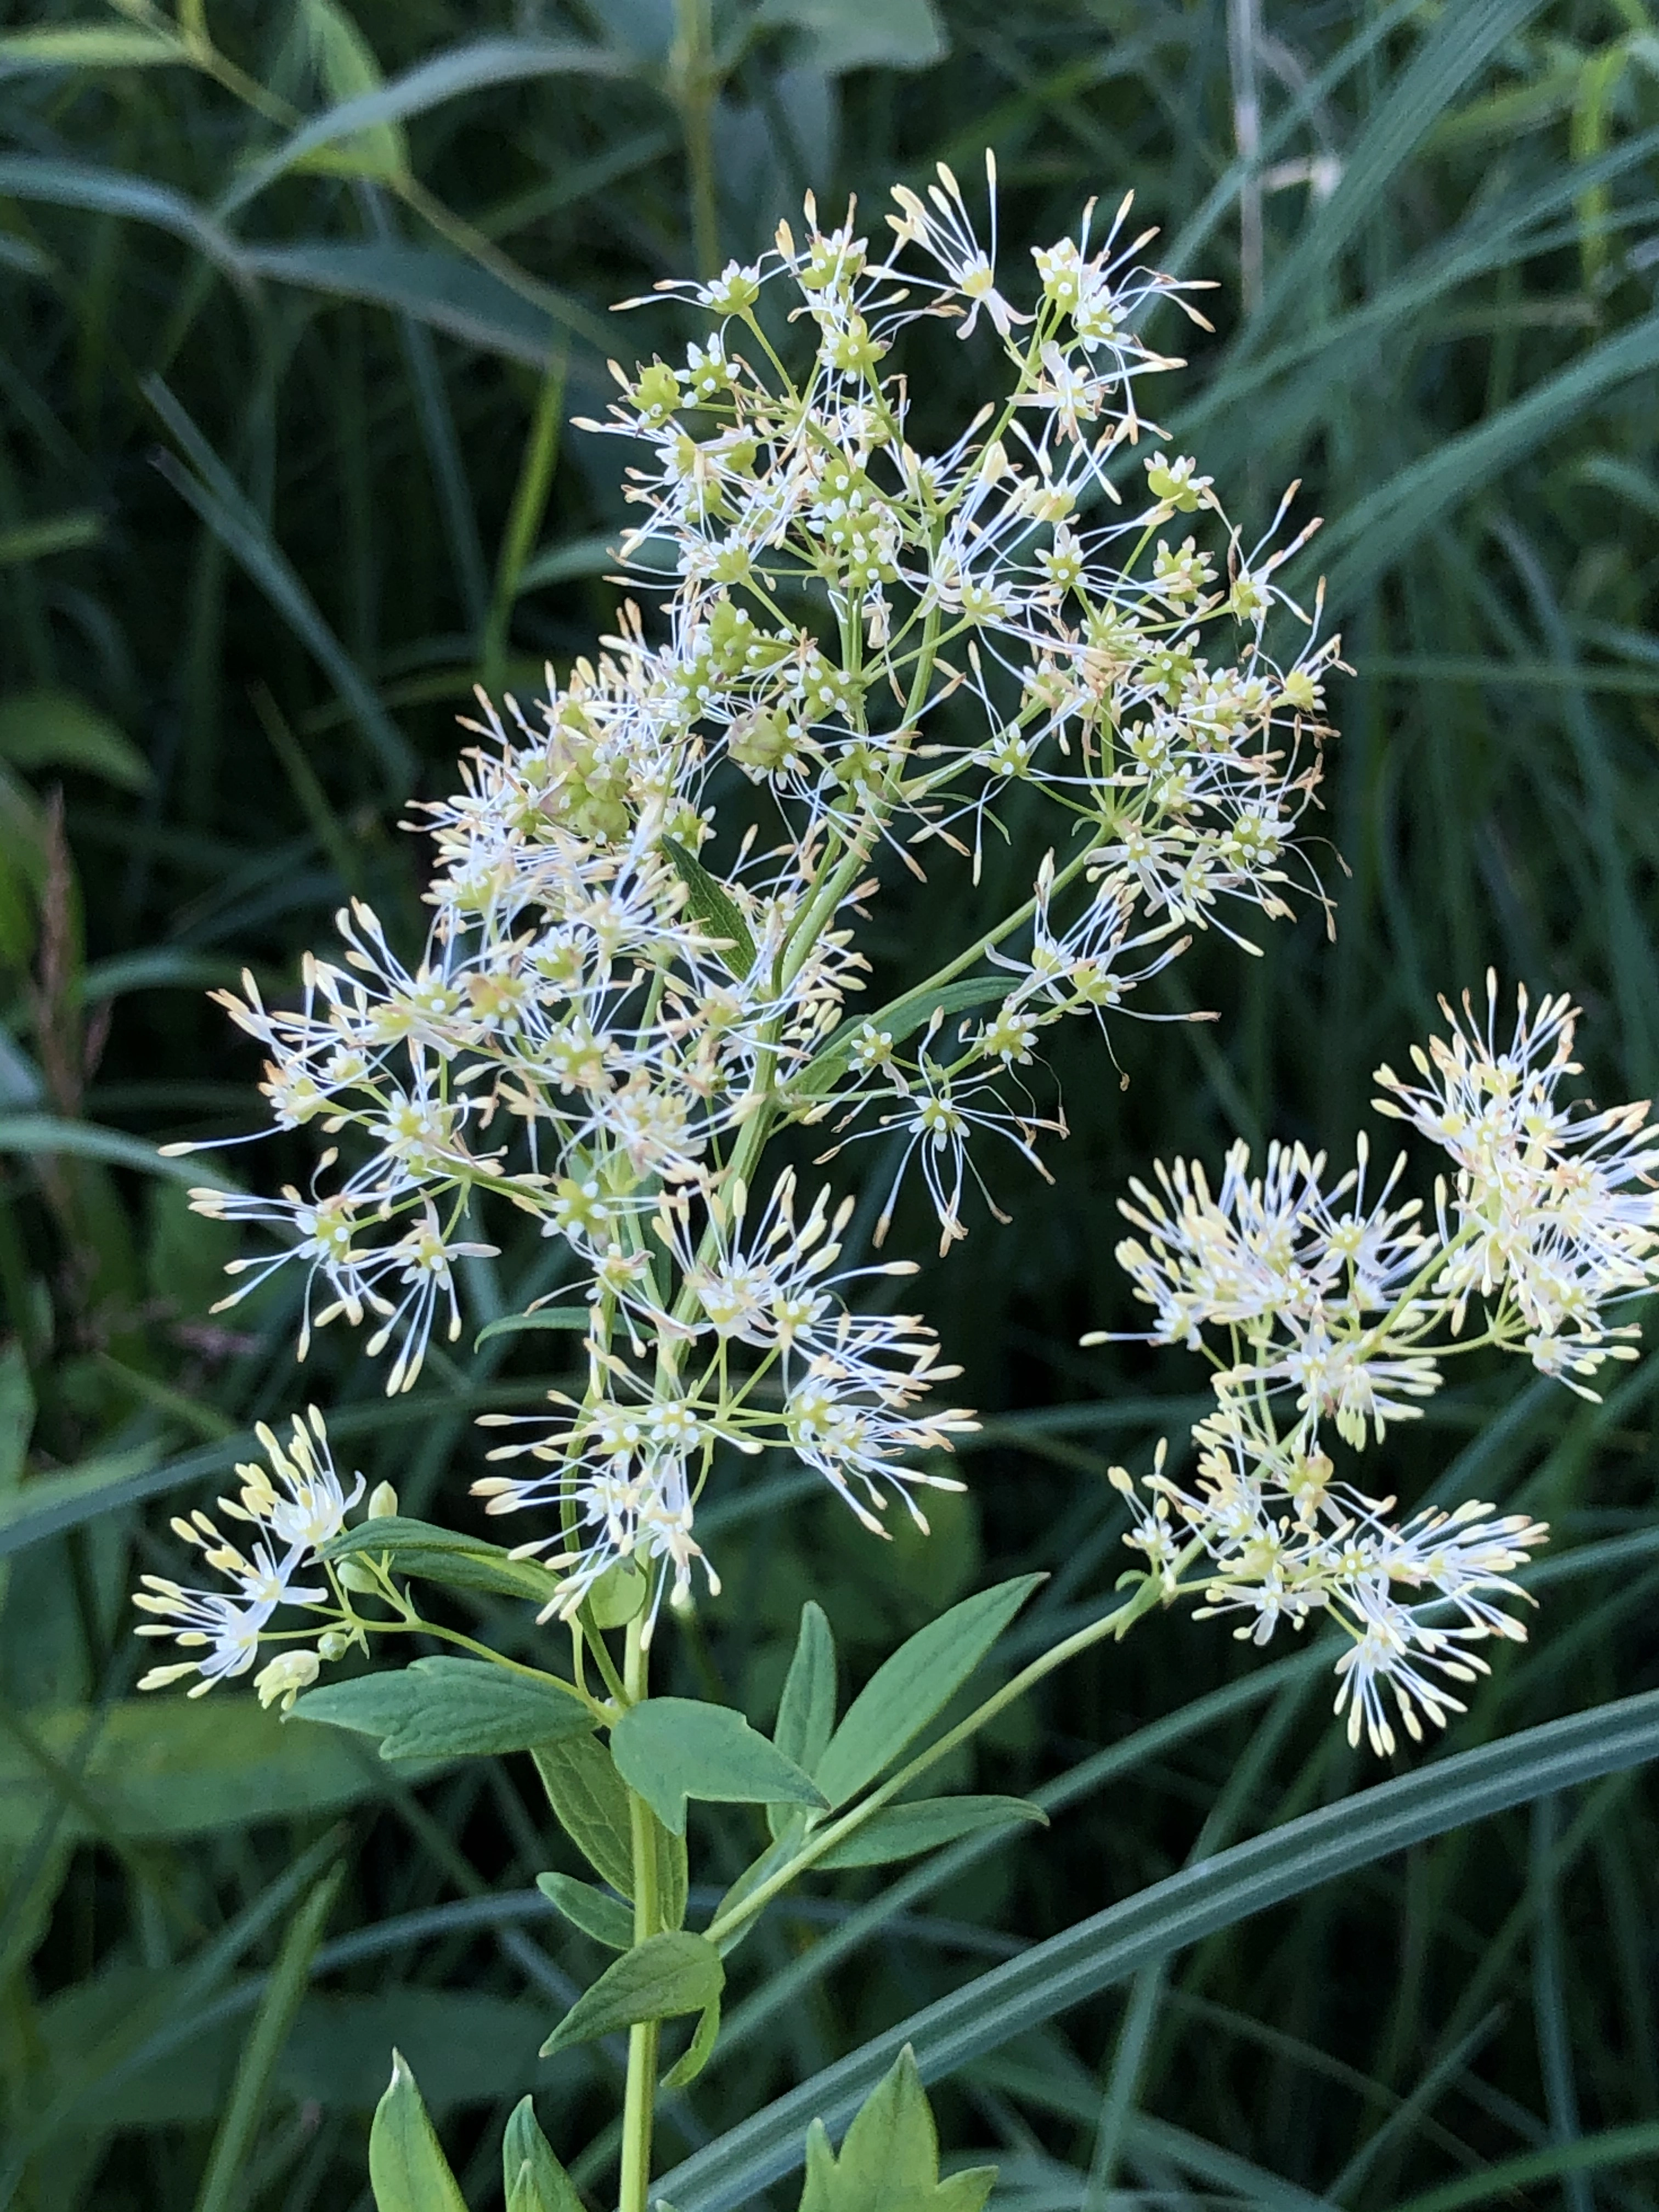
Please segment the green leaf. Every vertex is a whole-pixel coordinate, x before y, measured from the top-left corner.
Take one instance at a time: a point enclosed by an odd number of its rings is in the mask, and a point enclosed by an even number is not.
[[[809,1600],[803,1606],[796,1644],[782,1691],[773,1740],[778,1749],[810,1776],[820,1759],[834,1729],[836,1702],[836,1663],[833,1636],[827,1617],[815,1601]],[[776,1805],[768,1807],[768,1826],[775,1839],[796,1816],[790,1808]]]
[[[313,70],[331,104],[338,105],[381,88],[384,79],[374,51],[354,21],[335,0],[301,0],[301,26]],[[325,141],[299,157],[295,166],[309,171],[362,177],[386,181],[402,178],[409,168],[406,136],[398,122],[388,118]]]
[[[595,1722],[575,1694],[486,1662],[443,1656],[420,1658],[403,1669],[381,1671],[307,1692],[296,1701],[293,1716],[382,1738],[380,1754],[386,1759],[447,1758],[507,1753],[591,1731]]]
[[[102,518],[94,513],[72,510],[57,515],[40,517],[0,530],[0,568],[22,564],[63,551],[75,550],[101,543],[105,533]]]
[[[820,1871],[890,1863],[924,1853],[985,1829],[1024,1822],[1048,1823],[1042,1808],[1014,1796],[985,1795],[924,1800],[883,1808],[862,1826],[813,1863]]]
[[[1336,611],[1349,609],[1453,507],[1516,465],[1567,423],[1581,419],[1610,392],[1637,379],[1650,379],[1659,364],[1659,314],[1650,314],[1592,347],[1557,374],[1535,384],[1523,397],[1454,437],[1442,441],[1419,460],[1391,477],[1348,507],[1338,525],[1322,537],[1319,558],[1329,569],[1328,607]]]
[[[1043,1576],[1020,1577],[959,1602],[916,1633],[884,1662],[852,1704],[813,1772],[832,1808],[841,1806],[883,1771],[939,1712],[980,1662]]]
[[[538,1746],[532,1753],[556,1818],[603,1881],[631,1903],[634,1894],[631,1829],[627,1791],[605,1746],[587,1735]]]
[[[394,1571],[445,1585],[489,1592],[544,1605],[559,1591],[559,1578],[533,1559],[514,1559],[506,1550],[471,1536],[415,1519],[397,1516],[362,1522],[324,1546],[321,1556],[334,1562],[358,1555],[387,1559]]]
[[[503,2183],[507,2212],[586,2212],[577,2191],[548,2143],[536,2119],[532,2097],[526,2095],[510,2114],[502,2140]]]
[[[702,2012],[717,1999],[724,1985],[724,1969],[718,1950],[702,1936],[683,1931],[653,1936],[616,1961],[577,2001],[541,2049],[544,2057],[639,2023]]]
[[[703,2009],[687,2050],[663,2077],[663,2087],[672,2089],[686,2087],[699,2076],[712,2055],[717,2041],[722,2012],[718,1997]]]
[[[805,1071],[788,1085],[792,1095],[820,1096],[840,1078],[853,1046],[867,1023],[890,1035],[896,1046],[932,1020],[935,1012],[950,1013],[970,1011],[1007,997],[1009,979],[979,976],[909,994],[885,1007],[850,1017],[818,1048]]]
[[[945,2183],[939,2181],[937,2132],[911,2048],[907,2044],[886,2076],[874,2088],[849,2125],[838,2157],[832,2152],[822,2119],[814,2118],[806,2137],[805,2183],[799,2212],[980,2212],[996,2180],[995,2168],[977,2168],[958,2173]]]
[[[949,50],[947,37],[933,0],[765,0],[758,19],[765,23],[797,27],[809,33],[808,65],[832,76],[872,66],[921,70],[942,60]]]
[[[465,2203],[441,2147],[413,2076],[401,2054],[394,2050],[392,2080],[374,2113],[369,2143],[369,2176],[378,2212],[466,2212]]]
[[[72,161],[23,154],[0,155],[0,195],[109,214],[165,229],[200,252],[210,263],[240,281],[243,272],[240,247],[219,223],[181,194],[147,179]]]
[[[836,1661],[833,1634],[826,1615],[815,1601],[808,1600],[802,1607],[796,1644],[782,1691],[773,1740],[778,1750],[809,1775],[814,1772],[834,1732],[836,1701]]]
[[[529,1333],[550,1331],[579,1333],[587,1331],[592,1319],[591,1310],[585,1305],[578,1308],[557,1307],[502,1316],[482,1328],[474,1339],[474,1351],[493,1339]]]
[[[710,1922],[719,1921],[795,1856],[805,1832],[805,1817],[799,1808],[792,1808],[784,1825],[769,1845],[746,1867],[721,1897]],[[722,1955],[728,1956],[759,1923],[760,1914],[746,1917],[734,1929],[719,1939]]]
[[[1587,2172],[1607,2165],[1650,2164],[1659,2156],[1659,2123],[1650,2120],[1563,2142],[1482,2166],[1480,2170],[1398,2203],[1395,2212],[1463,2212],[1463,2208],[1514,2195],[1537,2183],[1549,2184],[1569,2174]]]
[[[1659,1692],[1648,1692],[1454,1755],[1290,1821],[1157,1882],[968,1983],[781,2097],[665,2175],[663,2186],[690,2212],[732,2212],[799,2163],[802,2127],[817,2114],[848,2115],[904,2044],[913,2045],[928,2079],[941,2078],[1161,1960],[1245,1918],[1407,1847],[1510,1808],[1659,1758]]]
[[[303,1820],[372,1797],[384,1786],[383,1771],[361,1747],[326,1732],[291,1729],[251,1697],[217,1689],[202,1700],[153,1693],[95,1708],[66,1707],[27,1715],[27,1727],[39,1756],[29,1756],[21,1741],[0,1738],[0,1856],[25,1848],[56,1802],[62,1808],[60,1833],[72,1839],[98,1834],[136,1840],[178,1838],[270,1820]]]
[[[44,68],[125,69],[190,60],[182,41],[158,29],[97,25],[72,25],[58,27],[18,30],[0,33],[0,78]]]
[[[720,960],[738,981],[747,977],[755,963],[756,946],[745,920],[722,882],[708,871],[690,851],[673,837],[664,835],[659,842],[688,890],[690,908],[697,922],[720,945]]]
[[[537,1885],[571,1924],[593,1940],[611,1949],[624,1953],[632,1947],[635,1938],[633,1913],[629,1906],[592,1886],[561,1873],[543,1873],[537,1877]]]
[[[131,741],[103,714],[70,691],[45,689],[0,701],[0,757],[28,773],[57,767],[80,769],[100,776],[119,788],[134,792],[146,789],[153,780],[149,763]]]
[[[250,201],[282,174],[338,142],[427,112],[447,100],[481,88],[556,75],[616,76],[623,72],[621,59],[604,48],[570,42],[493,38],[448,49],[382,86],[352,97],[303,125],[269,156],[251,166],[219,206],[222,219]]]
[[[625,1712],[611,1731],[611,1754],[623,1782],[644,1798],[672,1834],[684,1833],[687,1800],[758,1804],[788,1803],[823,1808],[829,1802],[808,1777],[734,1710],[686,1698],[652,1698]]]
[[[526,300],[495,274],[448,252],[391,241],[359,242],[321,239],[248,248],[241,264],[248,273],[279,283],[393,309],[482,350],[544,370],[560,326],[592,342],[603,334],[584,308],[549,287],[534,301]]]
[[[158,374],[143,379],[143,393],[178,443],[190,465],[186,469],[169,453],[157,456],[157,468],[251,579],[329,677],[376,757],[395,796],[401,797],[413,786],[415,757],[407,741],[389,718],[378,696],[325,620],[310,592],[274,537],[265,520]]]

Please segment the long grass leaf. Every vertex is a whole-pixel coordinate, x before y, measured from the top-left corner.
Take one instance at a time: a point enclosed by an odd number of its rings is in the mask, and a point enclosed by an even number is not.
[[[252,163],[219,203],[216,212],[222,220],[246,205],[306,157],[362,131],[408,119],[471,91],[553,76],[612,76],[626,73],[626,64],[616,54],[595,45],[493,37],[455,47],[436,56],[375,89],[337,104],[293,132],[274,152]]]
[[[232,2212],[240,2197],[239,2179],[249,2156],[276,2068],[305,1992],[313,1960],[343,1880],[344,1869],[336,1867],[316,1885],[290,1923],[240,2055],[229,2099],[219,2122],[196,2203],[196,2212]]]
[[[240,249],[219,222],[176,190],[148,179],[66,159],[19,153],[0,155],[0,198],[9,197],[106,214],[144,223],[173,233],[239,283],[246,281]]]
[[[1457,437],[1445,441],[1356,502],[1317,542],[1318,561],[1328,574],[1328,605],[1334,613],[1349,608],[1454,507],[1475,490],[1520,461],[1620,386],[1659,370],[1659,315],[1650,315],[1597,345],[1582,359],[1534,387],[1524,398]]]
[[[183,449],[196,473],[181,467],[171,454],[157,459],[168,480],[252,580],[333,681],[382,767],[394,800],[405,797],[415,778],[413,754],[364,678],[328,626],[306,586],[252,506],[191,418],[159,377],[150,376],[143,381],[144,394]]]
[[[541,370],[548,362],[555,336],[556,314],[527,300],[492,272],[450,252],[401,243],[302,240],[294,244],[250,248],[243,258],[248,272],[284,284],[388,307],[489,353]],[[601,335],[597,320],[574,301],[561,301],[557,319],[593,344]]]
[[[1408,1846],[1493,1814],[1659,1756],[1659,1691],[1610,1704],[1447,1759],[1309,1814],[1161,1881],[999,1967],[897,2025],[764,2109],[662,2179],[662,2192],[683,2212],[727,2212],[797,2166],[808,2121],[820,2116],[833,2134],[908,2042],[926,2079],[936,2079],[1206,1936]]]

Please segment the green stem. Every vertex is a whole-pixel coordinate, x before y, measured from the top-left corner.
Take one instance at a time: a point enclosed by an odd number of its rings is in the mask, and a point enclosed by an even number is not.
[[[850,1811],[812,1834],[795,1857],[713,1922],[704,1933],[716,1944],[788,1887],[797,1876],[856,1830],[895,1796],[1064,1663],[1109,1638],[1118,1639],[1167,1595],[1161,1577],[1147,1576],[1127,1600],[1044,1652]],[[1200,1554],[1201,1540],[1193,1539],[1176,1563],[1178,1575]]]
[[[685,146],[690,190],[693,258],[700,276],[713,277],[719,267],[719,233],[713,133],[713,112],[716,88],[709,0],[677,0],[677,35],[673,67]]]
[[[659,2022],[635,2024],[629,2033],[621,2152],[619,2212],[647,2212],[654,2104],[657,2082]],[[638,1945],[659,1932],[659,1910],[656,1843],[652,1811],[642,1798],[629,1791],[631,1856],[634,1887],[634,1939]],[[641,1703],[648,1694],[648,1659],[640,1617],[629,1625],[623,1680],[630,1703]]]
[[[483,642],[483,683],[492,694],[500,685],[505,664],[509,629],[521,574],[541,524],[558,457],[566,376],[566,356],[562,350],[551,359],[543,382],[499,554],[494,590]]]

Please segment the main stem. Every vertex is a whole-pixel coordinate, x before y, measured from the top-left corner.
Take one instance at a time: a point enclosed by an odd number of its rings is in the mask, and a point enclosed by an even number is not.
[[[621,2153],[619,2212],[647,2212],[660,2023],[654,2021],[634,2025],[629,2033]],[[653,1814],[642,1798],[629,1791],[631,1855],[634,1887],[634,1940],[637,1945],[659,1932],[658,1862]],[[630,1705],[641,1702],[648,1695],[648,1660],[641,1615],[628,1626],[623,1682]]]

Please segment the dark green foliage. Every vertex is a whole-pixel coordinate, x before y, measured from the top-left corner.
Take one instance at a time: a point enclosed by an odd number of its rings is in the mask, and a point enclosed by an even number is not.
[[[396,2042],[404,2069],[376,2122],[376,2185],[453,2205],[427,2118],[440,2126],[472,2212],[600,2204],[611,2187],[615,2051],[602,2040],[539,2063],[536,2049],[611,1954],[536,1890],[550,1866],[624,1892],[627,1802],[607,1752],[591,1737],[539,1747],[535,1759],[388,1765],[349,1732],[283,1723],[238,1690],[137,1699],[125,1595],[138,1571],[178,1572],[166,1516],[225,1487],[253,1424],[315,1398],[347,1462],[401,1498],[396,1568],[449,1623],[536,1665],[541,1570],[504,1561],[469,1484],[483,1470],[477,1413],[533,1411],[570,1371],[556,1304],[531,1329],[491,1328],[560,1289],[535,1224],[491,1221],[501,1258],[468,1263],[469,1335],[389,1403],[338,1322],[319,1334],[307,1369],[280,1283],[216,1316],[223,1261],[257,1247],[184,1203],[189,1184],[304,1182],[308,1133],[167,1161],[156,1147],[260,1126],[257,1055],[204,994],[250,967],[269,1001],[295,990],[298,955],[349,896],[417,951],[427,913],[410,803],[453,788],[475,678],[527,697],[615,623],[620,449],[567,427],[604,406],[605,362],[681,356],[679,311],[659,303],[622,322],[611,301],[763,247],[806,184],[878,222],[884,186],[997,147],[1006,258],[1133,188],[1182,274],[1213,276],[1213,335],[1157,335],[1194,357],[1191,374],[1146,388],[1170,442],[1200,456],[1247,543],[1301,478],[1296,515],[1328,518],[1290,574],[1310,602],[1321,575],[1353,672],[1334,684],[1324,853],[1335,940],[1312,908],[1249,957],[1215,932],[1157,988],[1217,1023],[1079,1028],[1060,1066],[1070,1134],[1051,1190],[1020,1168],[996,1186],[1011,1228],[981,1219],[903,1302],[939,1325],[986,1420],[961,1457],[969,1495],[929,1498],[933,1533],[874,1544],[812,1480],[783,1467],[720,1468],[697,1521],[725,1594],[684,1628],[665,1613],[655,1685],[758,1718],[813,1772],[839,1654],[844,1700],[937,1613],[1012,1575],[1047,1574],[997,1650],[1027,1657],[1097,1607],[1126,1561],[1106,1466],[1145,1463],[1203,1379],[1180,1353],[1074,1349],[1134,1317],[1112,1256],[1115,1197],[1154,1155],[1276,1134],[1340,1150],[1365,1118],[1370,1079],[1488,965],[1583,1000],[1586,1085],[1601,1100],[1659,1086],[1659,411],[1652,12],[1635,0],[716,0],[712,52],[674,34],[672,0],[210,0],[204,11],[37,4],[0,45],[0,2200],[32,2212],[362,2205],[375,2103]],[[1547,1515],[1532,1642],[1504,1650],[1428,1773],[1452,1809],[1410,1832],[1389,1827],[1398,1797],[1328,1810],[1375,1778],[1328,1723],[1328,1653],[1236,1647],[1218,1625],[1153,1619],[928,1775],[928,1791],[1018,1795],[1052,1819],[1010,1820],[885,1870],[848,1869],[771,1911],[728,1958],[724,2017],[707,2065],[665,2103],[660,2166],[685,2166],[799,2084],[814,2086],[709,2155],[742,2200],[801,2157],[805,2120],[842,2124],[891,2056],[895,2036],[923,2049],[950,2166],[995,2163],[999,2207],[1112,2202],[1126,2190],[1352,2212],[1531,2204],[1651,2212],[1659,2106],[1659,1830],[1650,1769],[1516,1773],[1530,1734],[1650,1689],[1659,1542],[1653,1524],[1656,1366],[1634,1369],[1596,1407],[1476,1370],[1390,1449],[1381,1486]],[[925,887],[886,867],[866,945],[884,994],[912,987],[976,895],[942,857]],[[668,1918],[702,1926],[767,1830],[755,1808],[693,1805],[684,1844],[658,1839]],[[1318,1887],[1315,1859],[1255,1917],[1189,1923],[1183,1944],[1080,1954],[1322,1838],[1349,1838],[1342,1881]],[[939,2075],[918,2022],[984,1974],[1019,2034]],[[918,409],[953,419],[972,386],[970,350],[946,334],[912,375]],[[987,843],[983,896],[1018,894],[1042,856],[1017,805]],[[879,1146],[825,1171],[864,1198],[845,1240],[865,1249],[886,1185]],[[902,1211],[890,1251],[933,1249]]]
[[[806,2174],[799,2212],[980,2212],[995,2179],[991,2168],[962,2172],[940,2184],[936,2131],[912,2051],[908,2045],[860,2108],[848,2127],[838,2155],[832,2151],[822,2120],[813,2120],[806,2142]]]
[[[592,1731],[593,1719],[574,1694],[554,1684],[510,1673],[481,1660],[431,1655],[402,1668],[382,1667],[362,1676],[325,1684],[306,1693],[293,1707],[295,1717],[379,1738],[381,1758],[393,1760],[495,1755],[525,1750]]]

